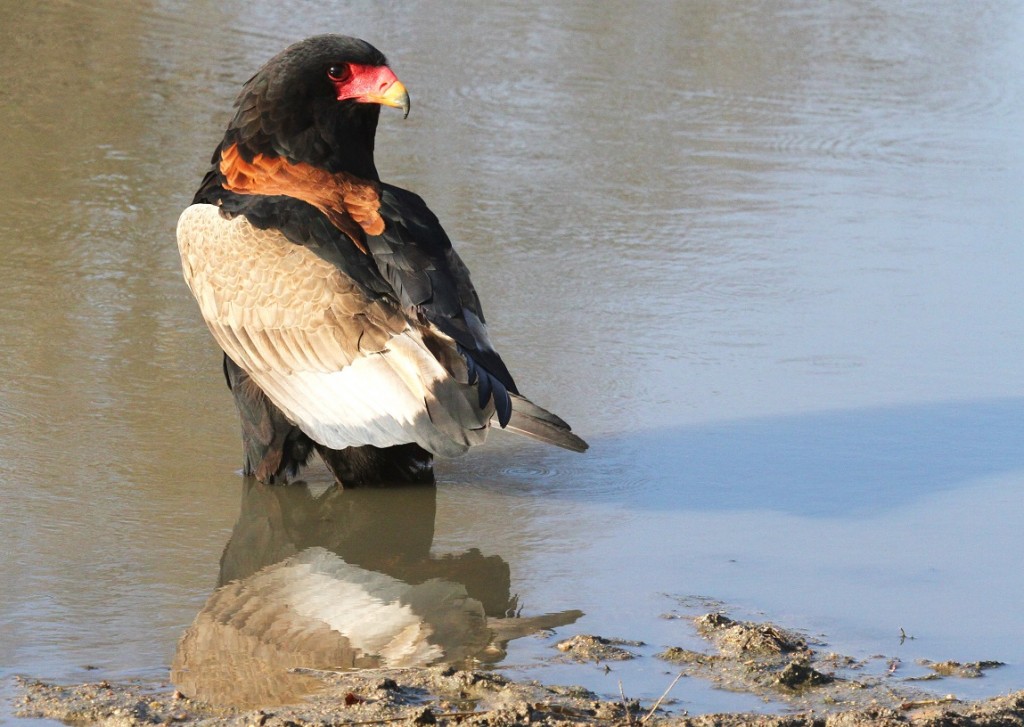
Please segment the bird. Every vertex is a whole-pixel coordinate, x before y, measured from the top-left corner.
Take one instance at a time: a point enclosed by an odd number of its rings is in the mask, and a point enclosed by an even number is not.
[[[244,474],[273,485],[294,479],[316,451],[341,486],[434,481],[434,457],[454,457],[483,442],[492,425],[579,453],[589,447],[562,419],[523,396],[490,339],[481,304],[467,268],[438,219],[417,193],[381,181],[374,159],[375,137],[382,106],[410,113],[410,96],[382,53],[363,39],[328,33],[300,40],[271,58],[240,88],[232,117],[190,205],[181,213],[176,229],[183,276],[216,343],[223,351],[223,372],[241,419]]]

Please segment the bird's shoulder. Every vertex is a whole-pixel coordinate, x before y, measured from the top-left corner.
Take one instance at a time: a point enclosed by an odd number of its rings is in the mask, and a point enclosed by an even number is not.
[[[483,321],[483,312],[468,269],[458,256],[443,226],[421,197],[414,192],[389,184],[382,184],[380,214],[386,223],[382,234],[367,236],[367,247],[381,273],[388,280],[403,306],[422,308],[432,316],[445,317],[460,316],[466,308]]]
[[[317,208],[291,196],[239,194],[224,189],[218,182],[217,172],[210,172],[193,201],[215,205],[228,217],[243,215],[257,230],[276,229],[293,244],[304,246],[352,280],[365,295],[391,304],[413,324],[432,328],[454,341],[466,360],[472,380],[481,379],[496,389],[518,392],[512,376],[488,337],[484,314],[467,266],[462,262],[442,224],[420,195],[392,184],[379,183],[380,215],[385,224],[381,234],[364,236],[365,253]]]
[[[274,348],[292,353],[322,349],[314,358],[329,369],[349,363],[355,356],[384,351],[390,338],[408,329],[408,320],[386,297],[369,293],[348,274],[307,247],[295,244],[274,226],[257,227],[244,215],[229,216],[216,206],[200,203],[188,207],[179,218],[177,234],[184,276],[211,328],[224,328],[225,351],[234,346],[239,335],[257,347]],[[289,362],[286,366],[311,364],[306,360]]]
[[[391,184],[382,184],[380,213],[386,224],[382,234],[367,237],[367,246],[381,273],[395,292],[403,306],[414,310],[427,321],[456,342],[468,360],[472,372],[479,367],[479,375],[516,394],[517,389],[509,371],[490,341],[479,297],[471,280],[469,270],[455,250],[451,241],[437,217],[418,194]]]

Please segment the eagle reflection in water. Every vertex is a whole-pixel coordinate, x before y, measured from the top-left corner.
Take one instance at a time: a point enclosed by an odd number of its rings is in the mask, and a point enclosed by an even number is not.
[[[309,671],[418,666],[443,663],[459,666],[500,661],[509,640],[575,622],[583,613],[577,610],[520,618],[518,598],[510,593],[510,567],[499,555],[485,556],[475,548],[456,555],[431,556],[437,491],[433,486],[383,490],[330,487],[316,495],[309,486],[275,487],[245,479],[240,515],[222,555],[218,587],[180,639],[172,667],[172,680],[182,693],[214,704],[244,708],[288,703],[319,690],[324,683]]]

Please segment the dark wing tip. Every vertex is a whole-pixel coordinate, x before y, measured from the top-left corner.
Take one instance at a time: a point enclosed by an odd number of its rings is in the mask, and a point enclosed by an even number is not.
[[[511,396],[505,383],[474,359],[473,355],[459,344],[458,349],[467,363],[468,383],[477,386],[478,394],[478,405],[482,409],[486,406],[489,400],[493,399],[496,412],[500,426],[504,428],[510,421],[513,409]]]
[[[569,425],[559,417],[521,396],[512,396],[513,412],[508,429],[515,432],[562,448],[582,453],[590,447],[583,439],[571,432]]]

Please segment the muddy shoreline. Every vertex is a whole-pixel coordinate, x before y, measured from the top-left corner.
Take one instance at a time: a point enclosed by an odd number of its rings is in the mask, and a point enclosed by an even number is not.
[[[842,725],[1024,725],[1024,691],[980,701],[965,702],[935,689],[946,678],[978,678],[999,663],[926,662],[930,677],[894,678],[896,663],[880,673],[848,657],[819,649],[802,634],[770,623],[736,621],[717,611],[693,618],[694,630],[707,641],[708,648],[699,652],[672,646],[653,657],[678,670],[677,680],[694,678],[708,681],[718,688],[749,693],[788,708],[785,714],[727,713],[691,715],[671,695],[672,681],[662,698],[641,703],[623,694],[619,699],[602,698],[581,687],[547,685],[531,681],[516,681],[489,670],[448,666],[367,669],[352,671],[292,669],[322,686],[315,694],[290,705],[248,709],[218,706],[183,693],[167,682],[126,681],[62,685],[39,679],[17,677],[14,711],[19,717],[55,719],[73,725],[107,725],[122,727],[157,724],[214,727],[310,727],[337,724],[493,725],[648,724],[788,727]],[[578,635],[558,643],[554,660],[601,664],[639,657],[630,649],[641,642],[590,635]]]
[[[1024,691],[979,702],[965,703],[936,698],[910,702],[895,707],[868,706],[830,711],[809,710],[780,715],[733,713],[690,715],[672,709],[672,705],[641,704],[635,700],[615,701],[598,699],[581,689],[512,682],[490,672],[426,668],[399,673],[377,670],[367,673],[323,676],[330,688],[303,704],[243,711],[215,707],[191,700],[168,686],[141,682],[107,682],[62,686],[35,680],[18,678],[17,716],[54,719],[73,725],[107,725],[121,727],[157,724],[214,727],[319,727],[330,724],[342,724],[489,725],[648,724],[691,726],[827,727],[831,725],[919,725],[923,727],[946,725],[1024,725]]]

